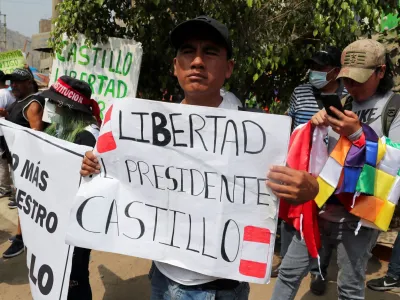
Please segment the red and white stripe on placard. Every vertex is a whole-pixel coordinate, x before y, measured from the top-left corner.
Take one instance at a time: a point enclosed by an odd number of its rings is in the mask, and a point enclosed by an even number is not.
[[[111,151],[116,149],[117,147],[114,137],[112,133],[111,120],[110,122],[113,106],[112,104],[109,109],[107,111],[105,115],[105,117],[103,121],[103,125],[100,132],[100,136],[98,137],[97,144],[97,152],[99,153],[103,153]]]
[[[266,274],[267,270],[269,254],[270,242],[271,238],[271,234],[270,229],[251,226],[246,226],[244,229],[244,233],[242,251],[239,269],[240,274],[251,277],[258,278],[264,278]]]

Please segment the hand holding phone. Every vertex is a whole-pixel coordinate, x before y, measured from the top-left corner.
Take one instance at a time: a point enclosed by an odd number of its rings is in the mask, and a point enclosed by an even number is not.
[[[336,94],[323,94],[323,92],[320,96],[320,99],[328,115],[337,119],[338,118],[330,109],[331,106],[344,113],[344,109],[339,96]]]

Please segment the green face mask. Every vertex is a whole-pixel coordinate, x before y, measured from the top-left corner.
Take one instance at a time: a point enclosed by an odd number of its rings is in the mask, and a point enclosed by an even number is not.
[[[43,112],[42,121],[48,123],[59,123],[61,119],[61,117],[57,112],[57,106],[56,104],[51,102],[46,99],[45,107],[44,108]]]

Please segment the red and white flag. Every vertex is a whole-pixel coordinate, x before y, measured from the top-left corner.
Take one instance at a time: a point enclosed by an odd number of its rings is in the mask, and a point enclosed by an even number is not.
[[[107,111],[104,118],[102,127],[101,128],[99,137],[97,141],[97,145],[96,145],[98,154],[99,153],[103,153],[111,151],[116,149],[117,147],[114,137],[112,133],[111,121],[110,121],[112,113],[113,105],[111,105]]]
[[[268,265],[269,252],[271,235],[270,229],[251,226],[246,226],[244,229],[244,233],[242,251],[240,264],[239,268],[239,272],[243,275],[251,277],[260,278],[264,278],[266,274]]]

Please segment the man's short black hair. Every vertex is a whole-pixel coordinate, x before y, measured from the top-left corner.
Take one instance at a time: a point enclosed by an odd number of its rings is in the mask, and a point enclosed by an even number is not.
[[[381,94],[385,94],[389,91],[394,87],[394,68],[390,57],[389,54],[386,54],[386,59],[385,57],[386,63],[386,70],[384,76],[380,81],[377,89],[377,93]],[[380,72],[381,68],[379,66],[376,70],[376,73]]]
[[[229,36],[229,32],[228,27],[216,20],[207,16],[201,16],[194,19],[186,21],[180,24],[174,28],[170,34],[171,45],[172,44],[176,50],[179,50],[183,43],[190,39],[195,38],[206,40],[211,40],[217,44],[223,46],[227,51],[228,60],[232,57],[232,43]]]

